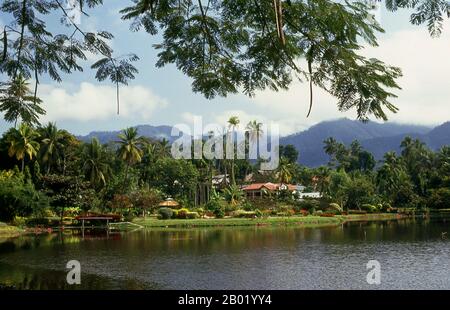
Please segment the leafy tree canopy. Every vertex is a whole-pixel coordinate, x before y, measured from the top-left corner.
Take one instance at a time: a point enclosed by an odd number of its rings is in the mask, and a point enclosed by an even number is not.
[[[371,115],[383,119],[387,118],[386,111],[397,112],[396,108],[389,100],[395,96],[391,89],[399,88],[395,80],[401,75],[400,69],[385,64],[377,59],[367,59],[359,53],[364,44],[377,46],[376,33],[384,31],[368,14],[369,6],[361,1],[338,2],[330,0],[264,0],[135,0],[121,11],[123,20],[131,21],[131,30],[136,31],[143,29],[152,35],[162,32],[162,41],[154,47],[159,51],[157,65],[175,64],[178,69],[193,79],[193,90],[211,98],[241,91],[251,96],[258,90],[269,89],[288,89],[294,80],[307,81],[310,85],[310,105],[313,103],[313,86],[324,89],[337,98],[340,110],[356,109],[360,119],[365,120]],[[113,34],[104,30],[87,31],[73,21],[68,10],[62,0],[4,0],[0,6],[0,11],[9,17],[1,35],[0,72],[13,81],[20,73],[25,79],[33,78],[36,82],[34,92],[35,103],[37,96],[37,88],[41,76],[47,75],[60,83],[63,74],[83,70],[83,62],[87,60],[87,53],[97,54],[101,59],[90,65],[99,81],[110,80],[116,85],[126,84],[135,77],[137,69],[131,64],[139,58],[135,54],[116,55],[110,45]],[[450,15],[450,3],[444,0],[389,0],[385,2],[388,9],[394,11],[400,8],[414,9],[411,19],[412,24],[426,24],[431,34],[436,37],[441,32],[444,15]],[[90,9],[103,4],[103,0],[77,0],[78,5],[85,16]],[[64,26],[56,31],[49,30],[46,22],[55,17],[59,18]]]

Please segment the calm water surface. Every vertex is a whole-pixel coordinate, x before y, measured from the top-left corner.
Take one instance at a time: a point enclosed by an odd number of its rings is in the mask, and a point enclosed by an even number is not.
[[[409,220],[349,223],[342,226],[322,228],[278,227],[217,228],[182,230],[144,230],[106,235],[103,231],[87,233],[83,237],[75,231],[32,237],[28,236],[9,240],[0,240],[0,284],[28,289],[71,288],[66,283],[66,262],[74,259],[80,261],[82,270],[81,285],[75,288],[92,289],[450,289],[450,243],[445,233],[450,234],[450,219]],[[378,287],[366,283],[367,262],[374,259],[380,261],[382,270],[381,283]]]

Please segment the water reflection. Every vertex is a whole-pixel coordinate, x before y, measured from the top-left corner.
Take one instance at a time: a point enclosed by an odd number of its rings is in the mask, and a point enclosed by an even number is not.
[[[107,234],[103,231],[90,231],[83,234],[79,231],[67,231],[34,237],[24,236],[0,244],[0,283],[14,285],[18,288],[42,289],[51,288],[70,288],[65,283],[65,263],[72,259],[80,260],[82,268],[82,288],[89,289],[101,288],[112,289],[128,288],[135,289],[150,288],[193,289],[288,289],[409,288],[413,289],[430,288],[450,288],[450,282],[447,269],[450,262],[449,244],[443,233],[449,231],[448,220],[436,218],[370,222],[351,222],[341,226],[320,228],[276,227],[214,228],[142,230],[131,233],[115,233]],[[370,258],[381,261],[383,274],[382,283],[379,287],[370,287],[365,280],[366,272],[365,265]]]

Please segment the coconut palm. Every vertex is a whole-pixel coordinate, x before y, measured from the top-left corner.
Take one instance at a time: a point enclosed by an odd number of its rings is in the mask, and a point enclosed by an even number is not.
[[[90,143],[84,144],[82,149],[81,160],[84,174],[87,179],[96,187],[101,187],[106,185],[107,179],[110,176],[111,170],[108,159],[106,155],[105,150],[97,138],[93,138]]]
[[[171,155],[171,148],[170,143],[167,139],[163,138],[162,140],[158,141],[157,145],[156,143],[156,148],[159,154],[159,156],[163,157],[167,157]]]
[[[256,151],[255,157],[258,155],[258,145],[259,139],[263,133],[262,126],[264,125],[260,122],[255,121],[257,120],[253,120],[248,123],[246,127],[247,133],[248,131],[250,147],[252,147],[252,145],[255,145],[254,151]],[[257,158],[249,158],[251,159],[255,159]],[[251,157],[254,157],[252,156],[248,155]]]
[[[228,126],[229,130],[228,135],[231,130],[231,135],[233,136],[237,127],[239,126],[240,121],[238,117],[236,116],[231,116],[228,121]],[[233,147],[232,145],[233,151],[233,156],[231,160],[231,179],[232,185],[236,185],[235,174],[235,150],[235,146],[233,141]],[[234,141],[234,139],[231,140]]]
[[[141,162],[143,154],[142,148],[144,144],[142,137],[138,136],[138,132],[136,128],[131,127],[123,130],[118,136],[119,140],[115,142],[119,145],[118,152],[118,157],[126,162],[125,180],[127,180],[130,166],[137,163]]]
[[[39,136],[37,132],[31,127],[25,123],[22,123],[18,129],[13,128],[10,132],[7,139],[9,146],[8,150],[8,154],[10,157],[14,157],[21,162],[21,171],[24,171],[25,164],[25,160],[27,156],[31,161],[35,155],[36,156],[39,149],[39,144],[37,140]]]
[[[319,191],[322,195],[328,193],[331,179],[331,171],[330,167],[322,166],[317,169],[317,184]]]
[[[16,127],[19,118],[28,125],[39,124],[39,116],[45,114],[45,110],[40,105],[42,101],[33,94],[29,87],[29,84],[22,75],[19,75],[9,83],[0,83],[0,112],[4,112],[4,119],[8,122],[14,122],[14,127]]]
[[[288,160],[285,158],[281,158],[279,164],[277,171],[278,179],[280,183],[287,184],[291,182],[293,174],[293,164]]]
[[[69,136],[71,136],[67,131],[58,129],[55,123],[48,123],[48,125],[44,127],[39,128],[38,130],[41,139],[41,143],[39,153],[39,157],[40,161],[45,168],[46,166],[46,175],[50,174],[52,167],[60,167],[64,157],[64,153],[67,146],[69,142]]]

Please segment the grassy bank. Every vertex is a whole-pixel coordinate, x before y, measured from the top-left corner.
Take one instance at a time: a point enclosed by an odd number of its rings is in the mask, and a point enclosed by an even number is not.
[[[161,228],[165,227],[174,228],[211,227],[232,226],[259,226],[278,225],[283,226],[290,225],[294,226],[299,225],[303,227],[318,227],[338,225],[347,221],[363,221],[396,219],[398,214],[369,214],[367,215],[346,215],[331,217],[309,216],[274,217],[250,219],[246,218],[205,219],[179,219],[161,220],[154,218],[149,218],[145,219],[139,218],[134,220],[133,222],[147,228]]]
[[[14,226],[10,226],[4,223],[0,222],[0,239],[3,238],[7,238],[19,236],[22,232],[23,234],[23,230],[19,228]]]

